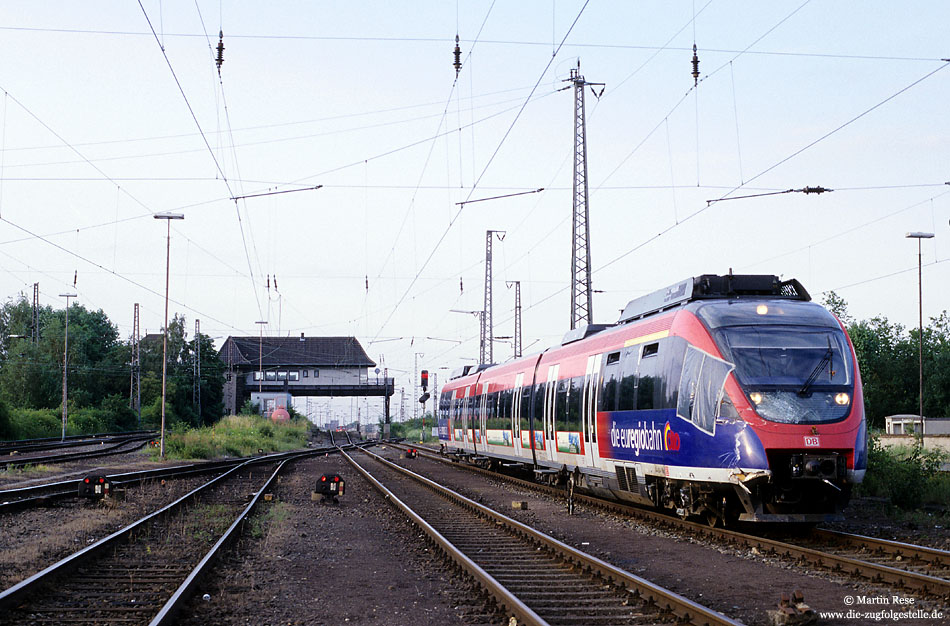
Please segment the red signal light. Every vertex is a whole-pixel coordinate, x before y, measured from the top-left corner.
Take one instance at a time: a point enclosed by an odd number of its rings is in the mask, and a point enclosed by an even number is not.
[[[339,482],[340,479],[339,476],[334,476],[333,478],[333,482]]]
[[[105,482],[105,479],[101,477],[99,479],[99,483],[101,484]]]
[[[321,481],[324,482],[326,481],[326,477],[325,475],[321,477]]]
[[[90,482],[89,478],[85,478],[84,481],[84,483],[89,484]]]

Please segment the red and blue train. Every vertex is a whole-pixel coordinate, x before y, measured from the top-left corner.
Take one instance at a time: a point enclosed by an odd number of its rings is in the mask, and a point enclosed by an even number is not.
[[[862,480],[867,464],[867,434],[860,377],[853,347],[842,323],[825,308],[813,302],[797,279],[783,281],[774,275],[696,276],[628,303],[616,325],[587,325],[568,332],[559,346],[503,364],[463,368],[442,388],[438,403],[439,438],[449,451],[479,463],[521,467],[541,480],[566,482],[577,489],[674,511],[684,517],[700,516],[711,523],[739,521],[814,523],[838,518],[854,485]]]

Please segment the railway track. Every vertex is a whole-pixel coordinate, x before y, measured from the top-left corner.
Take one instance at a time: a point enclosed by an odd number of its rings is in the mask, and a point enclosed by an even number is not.
[[[60,449],[65,449],[82,446],[97,445],[104,443],[112,443],[135,436],[155,436],[153,431],[140,430],[121,433],[108,433],[85,435],[74,435],[63,438],[58,437],[37,439],[0,441],[0,456],[5,456],[13,453],[22,454],[31,452]]]
[[[32,454],[28,456],[10,456],[0,459],[0,469],[11,469],[38,464],[53,464],[70,462],[80,460],[122,454],[135,451],[145,446],[152,438],[152,434],[140,434],[121,438],[107,442],[103,440],[96,447],[95,443],[82,445],[94,445],[95,449],[49,454]],[[62,447],[57,447],[52,450],[58,450]]]
[[[174,623],[175,613],[191,595],[217,555],[236,537],[247,518],[282,470],[298,459],[325,454],[330,450],[321,448],[273,455],[246,460],[230,468],[219,468],[220,474],[180,498],[34,574],[0,593],[0,625],[145,623],[153,625]]]
[[[505,613],[519,624],[559,624],[568,625],[680,623],[718,625],[739,624],[712,610],[573,548],[371,453],[365,451],[359,460],[345,456],[362,475],[426,532],[431,542],[478,582]]]
[[[877,583],[896,589],[918,593],[950,601],[950,552],[922,546],[820,529],[816,529],[806,536],[777,539],[700,524],[670,516],[664,513],[590,496],[574,493],[572,501],[644,521],[678,533],[683,533],[748,551],[790,560],[820,569],[847,575],[859,580]],[[516,484],[520,487],[567,500],[568,494],[564,489],[543,485],[465,464],[456,463],[432,451],[416,447],[423,456]]]
[[[0,593],[0,624],[122,623],[170,624],[178,607],[189,595],[216,555],[232,538],[280,472],[292,461],[316,453],[308,451],[263,465],[246,462],[216,477],[174,502],[79,551]]]
[[[0,490],[0,513],[38,506],[43,506],[56,501],[78,497],[78,487],[82,477],[23,487]],[[100,472],[110,483],[113,489],[129,488],[147,481],[223,472],[247,461],[239,458],[230,460],[195,463],[130,472],[108,474]]]

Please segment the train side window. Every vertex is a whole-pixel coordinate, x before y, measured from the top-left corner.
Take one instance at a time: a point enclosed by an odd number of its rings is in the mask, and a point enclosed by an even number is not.
[[[598,396],[597,411],[615,411],[618,390],[620,371],[620,351],[606,355],[601,392]]]
[[[530,420],[532,405],[532,395],[533,387],[531,384],[527,384],[522,387],[521,406],[521,430],[527,432],[530,428]]]
[[[499,416],[507,421],[512,417],[512,407],[513,389],[506,389],[500,392]]]
[[[568,426],[566,430],[579,433],[582,429],[582,411],[583,389],[585,378],[582,376],[569,379],[569,386],[567,416]]]
[[[636,408],[635,402],[637,383],[638,350],[636,347],[624,348],[622,356],[621,375],[619,386],[618,406],[616,410],[623,411],[632,410]]]
[[[642,355],[638,365],[637,380],[636,410],[650,410],[659,408],[657,401],[658,389],[657,381],[660,377],[660,359],[656,358],[659,352],[659,342],[642,346]]]
[[[568,415],[569,407],[570,379],[560,379],[557,383],[555,406],[555,431],[567,431],[569,419]]]
[[[545,389],[546,385],[544,382],[540,382],[534,386],[534,392],[533,413],[536,430],[543,431],[543,423],[544,415],[543,411],[545,395]]]
[[[699,428],[710,434],[714,433],[717,414],[726,378],[734,366],[690,345],[685,354],[677,401],[677,415],[682,418],[691,421]]]
[[[674,337],[663,340],[663,349],[659,356],[661,363],[658,371],[664,382],[657,394],[657,408],[668,409],[677,407],[677,400],[680,378],[683,366],[683,361],[688,343],[680,337]]]

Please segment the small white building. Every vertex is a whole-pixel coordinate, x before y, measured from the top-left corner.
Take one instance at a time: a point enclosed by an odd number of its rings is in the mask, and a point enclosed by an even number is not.
[[[950,418],[936,418],[924,417],[922,423],[921,416],[914,414],[902,414],[885,417],[885,432],[889,435],[907,435],[918,434],[922,432],[929,436],[932,435],[950,435]]]

